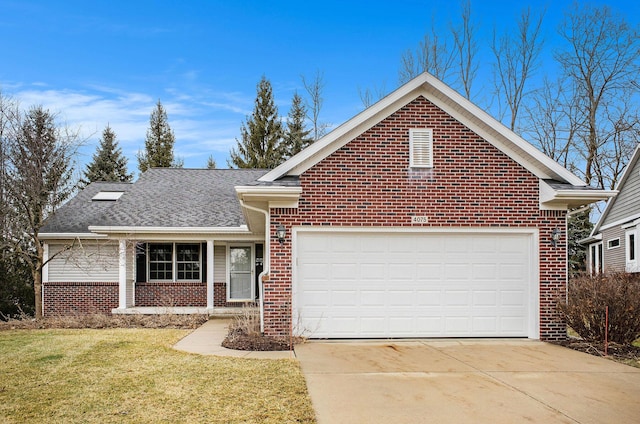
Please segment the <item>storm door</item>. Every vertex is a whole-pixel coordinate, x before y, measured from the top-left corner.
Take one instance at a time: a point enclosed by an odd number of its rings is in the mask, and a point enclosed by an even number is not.
[[[229,249],[229,283],[227,293],[228,301],[251,301],[255,299],[254,290],[252,250],[252,246],[231,246]]]

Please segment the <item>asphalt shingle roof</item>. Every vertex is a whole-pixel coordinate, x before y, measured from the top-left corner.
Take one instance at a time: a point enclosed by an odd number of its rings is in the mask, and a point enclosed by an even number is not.
[[[153,168],[147,171],[135,183],[126,185],[128,189],[116,202],[92,202],[91,198],[100,190],[107,190],[100,185],[109,183],[93,183],[83,190],[52,218],[45,226],[42,232],[79,232],[81,226],[83,232],[88,231],[88,226],[174,227],[237,227],[245,224],[244,219],[234,186],[250,185],[267,172],[266,170],[243,169],[212,169]],[[84,209],[91,209],[90,213]]]
[[[132,188],[132,183],[93,182],[86,187],[59,209],[57,210],[55,214],[48,217],[40,231],[42,233],[88,233],[88,225],[91,225],[107,211],[116,204],[111,201],[92,201],[92,198],[98,193],[103,191],[126,192]]]

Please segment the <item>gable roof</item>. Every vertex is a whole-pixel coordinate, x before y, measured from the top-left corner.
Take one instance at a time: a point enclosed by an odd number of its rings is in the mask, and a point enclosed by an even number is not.
[[[101,232],[172,231],[187,231],[191,228],[196,229],[241,229],[246,231],[244,217],[235,190],[235,186],[245,185],[253,182],[264,174],[266,170],[244,169],[212,169],[154,168],[147,171],[134,183],[128,185],[128,189],[118,200],[109,202],[94,202],[90,200],[105,183],[92,184],[79,193],[56,217],[56,221],[44,227],[45,232],[68,233],[80,229],[85,232]],[[83,211],[88,205],[95,212],[89,213]]]
[[[582,180],[550,158],[468,100],[429,73],[423,73],[332,131],[298,154],[263,176],[260,181],[275,181],[285,176],[298,176],[346,144],[356,136],[362,133],[416,98],[422,96],[458,120],[539,178],[546,180],[553,180],[579,187],[587,186]]]
[[[89,233],[88,226],[100,218],[107,211],[115,205],[115,202],[107,201],[92,201],[92,198],[100,192],[128,192],[131,188],[133,183],[101,182],[92,182],[66,203],[52,215],[48,217],[40,231],[40,235],[59,233],[72,233],[77,236]]]
[[[625,185],[629,179],[633,175],[633,171],[640,168],[640,142],[636,147],[629,162],[623,172],[621,177],[616,186],[616,190],[618,191],[618,195],[609,199],[604,210],[592,231],[591,236],[592,237],[602,229],[617,201],[620,196],[624,195]],[[626,217],[626,221],[640,218],[640,209],[636,210],[637,214]],[[640,190],[636,193],[631,193],[632,196],[636,196],[638,204],[640,205]],[[606,227],[608,227],[618,224],[614,221],[613,223],[607,224]]]

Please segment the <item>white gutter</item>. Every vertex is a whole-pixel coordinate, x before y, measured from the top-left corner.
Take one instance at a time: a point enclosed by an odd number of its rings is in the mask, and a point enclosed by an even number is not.
[[[115,233],[138,234],[169,234],[173,233],[186,234],[201,234],[205,233],[228,234],[252,234],[245,225],[237,227],[153,227],[131,226],[89,226],[89,230],[98,233]]]
[[[259,286],[259,302],[260,324],[260,332],[264,334],[264,305],[263,301],[264,299],[263,276],[269,274],[270,268],[270,215],[268,210],[265,210],[252,206],[246,204],[240,195],[238,199],[240,203],[241,207],[257,212],[261,213],[265,215],[265,241],[264,239],[265,246],[263,256],[264,265],[263,270],[258,276]]]
[[[92,239],[107,238],[107,235],[103,234],[89,233],[40,233],[39,235],[40,239],[44,240],[71,239]]]

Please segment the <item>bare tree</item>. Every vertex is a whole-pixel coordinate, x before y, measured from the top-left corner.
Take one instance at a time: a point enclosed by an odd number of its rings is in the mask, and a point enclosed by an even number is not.
[[[324,75],[321,71],[317,70],[313,80],[307,80],[303,74],[301,77],[303,85],[309,97],[306,105],[312,126],[312,131],[314,142],[325,134],[329,125],[320,121],[320,113],[323,105],[324,99],[322,95],[325,86]]]
[[[542,48],[542,42],[539,37],[544,13],[536,18],[531,16],[530,8],[526,8],[522,13],[518,22],[518,32],[507,32],[498,38],[495,31],[491,48],[495,58],[493,77],[500,104],[506,103],[509,110],[509,129],[515,130],[518,114],[524,98],[528,94],[527,85],[532,74],[537,69],[539,55]]]
[[[415,51],[408,50],[401,56],[401,67],[399,71],[399,81],[402,85],[422,73],[429,72],[437,78],[446,82],[449,78],[453,63],[455,51],[449,47],[446,39],[441,37],[436,33],[434,24],[432,22],[432,31],[431,35],[425,34]]]
[[[470,0],[467,0],[462,3],[461,17],[462,21],[460,25],[456,27],[452,26],[451,29],[454,41],[455,54],[457,58],[457,62],[459,81],[462,86],[463,95],[470,100],[472,96],[472,87],[478,68],[478,64],[476,60],[476,56],[478,49],[476,38],[476,29],[472,20]]]
[[[382,86],[378,87],[377,86],[372,90],[368,88],[363,90],[359,86],[358,92],[360,99],[362,102],[365,109],[367,108],[381,99],[387,95],[384,83]]]
[[[567,47],[556,54],[556,58],[562,67],[566,77],[571,83],[574,98],[579,100],[583,117],[583,125],[577,133],[576,147],[584,158],[584,181],[602,188],[611,188],[611,184],[619,178],[619,168],[616,164],[620,159],[615,155],[623,155],[621,160],[626,161],[631,150],[629,144],[637,140],[637,127],[636,112],[630,108],[631,93],[636,94],[637,90],[633,83],[639,72],[640,46],[640,38],[636,29],[629,27],[623,17],[613,14],[607,6],[596,7],[576,4],[566,16],[560,30],[561,35],[567,43]],[[606,176],[605,171],[613,173]]]
[[[7,164],[8,195],[12,204],[21,219],[23,235],[30,240],[28,248],[17,243],[15,247],[28,264],[32,274],[34,285],[36,318],[42,318],[42,269],[44,265],[44,250],[39,234],[46,218],[57,210],[72,194],[74,187],[72,179],[73,172],[72,159],[79,144],[78,134],[58,125],[53,114],[39,106],[32,108],[26,113],[14,117],[10,125],[8,140],[8,159]]]

